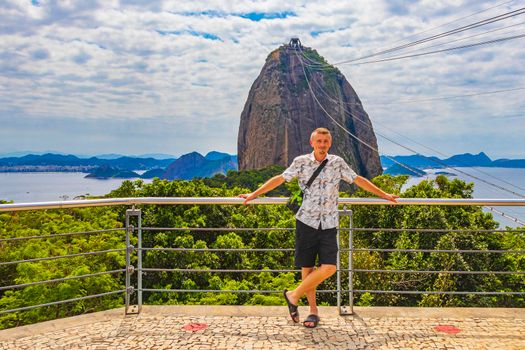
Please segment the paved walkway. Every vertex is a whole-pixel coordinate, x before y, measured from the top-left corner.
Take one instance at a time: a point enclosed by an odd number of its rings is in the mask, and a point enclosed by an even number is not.
[[[307,329],[300,324],[294,324],[289,318],[284,307],[244,306],[240,307],[222,306],[145,306],[140,315],[123,316],[123,308],[0,331],[0,349],[230,349],[492,349],[525,349],[525,309],[478,309],[460,308],[456,309],[420,308],[356,308],[353,316],[339,316],[336,307],[321,307],[321,325],[315,329]],[[306,316],[307,308],[300,308],[302,317]]]

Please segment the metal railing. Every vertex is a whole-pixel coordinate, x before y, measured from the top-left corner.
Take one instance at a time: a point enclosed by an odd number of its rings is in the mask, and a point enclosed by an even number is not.
[[[53,279],[5,286],[0,286],[0,292],[8,290],[61,282],[83,279],[90,277],[96,277],[104,275],[109,275],[126,272],[125,268],[108,271],[103,271],[87,274]],[[44,257],[0,262],[0,266],[16,265],[19,264],[72,258],[77,257],[101,255],[109,253],[122,252],[126,250],[124,247],[119,249],[112,249],[89,252]],[[2,243],[13,242],[18,242],[26,240],[52,239],[59,238],[83,235],[90,235],[113,232],[124,231],[124,228],[117,228],[113,229],[97,230],[88,231],[65,233],[49,235],[32,236],[5,238],[0,238],[0,248]],[[25,306],[7,310],[0,310],[0,315],[14,312],[30,310],[35,308],[62,304],[116,294],[126,292],[123,289],[74,298],[35,305]]]
[[[170,227],[164,228],[142,227],[142,211],[134,205],[235,205],[242,204],[243,200],[238,198],[120,198],[116,199],[105,199],[36,203],[0,204],[0,212],[9,212],[63,208],[71,208],[124,205],[133,207],[126,210],[125,227],[110,229],[36,236],[6,238],[0,237],[0,248],[2,243],[26,240],[46,239],[79,235],[91,235],[112,232],[125,232],[125,247],[98,251],[0,262],[0,266],[111,253],[125,253],[125,264],[122,268],[109,271],[101,271],[89,274],[4,286],[0,286],[0,292],[13,289],[111,274],[125,273],[125,288],[102,293],[41,304],[25,306],[7,310],[0,310],[0,314],[22,311],[40,307],[55,305],[121,293],[124,294],[126,314],[140,312],[144,292],[203,293],[283,293],[275,290],[216,290],[143,288],[143,277],[145,273],[155,272],[206,273],[268,273],[301,272],[296,269],[197,269],[143,267],[143,253],[157,251],[172,252],[245,252],[260,253],[271,252],[292,252],[293,248],[191,248],[143,247],[143,234],[156,231],[171,232],[181,231],[198,232],[234,232],[243,231],[262,232],[280,230],[291,231],[295,228],[206,228]],[[434,291],[354,289],[354,274],[363,273],[391,274],[395,273],[412,274],[451,274],[494,275],[502,274],[523,275],[525,271],[451,271],[383,269],[366,269],[354,268],[354,255],[363,252],[394,253],[420,253],[525,254],[525,250],[396,249],[386,249],[366,247],[355,247],[354,235],[359,232],[408,232],[412,231],[433,233],[456,232],[475,232],[484,233],[501,232],[505,230],[472,230],[369,228],[357,228],[353,226],[352,210],[343,209],[340,213],[340,217],[348,217],[349,228],[338,228],[337,238],[340,248],[337,254],[336,290],[319,290],[318,293],[337,293],[337,304],[340,314],[353,314],[354,293],[413,294],[501,295],[525,295],[523,291],[500,292],[494,291]],[[399,199],[398,205],[410,205],[525,206],[525,199]],[[372,198],[340,198],[339,203],[346,205],[393,205],[385,200]],[[255,205],[266,204],[285,204],[288,198],[259,198],[250,203]],[[342,288],[342,272],[348,275],[348,289]],[[341,266],[343,253],[347,253],[347,269]],[[348,242],[341,242],[341,232],[348,232]],[[343,295],[348,295],[348,305],[343,305]],[[136,292],[137,304],[133,305],[131,298]],[[131,245],[132,238],[137,240],[137,248]],[[131,263],[132,257],[138,263],[136,268]],[[136,279],[136,289],[133,285],[132,277]],[[132,306],[137,306],[134,311],[129,311]],[[137,222],[135,227],[131,221]]]

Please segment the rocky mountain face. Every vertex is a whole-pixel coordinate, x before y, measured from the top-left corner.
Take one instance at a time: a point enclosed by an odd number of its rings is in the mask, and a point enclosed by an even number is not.
[[[371,178],[381,174],[382,169],[378,153],[365,146],[335,124],[330,118],[327,113],[358,138],[377,150],[377,141],[370,120],[355,91],[338,69],[328,64],[314,49],[298,46],[284,45],[269,54],[260,74],[252,85],[241,116],[238,138],[238,160],[239,170],[259,169],[271,165],[279,165],[288,166],[296,156],[312,152],[309,142],[310,134],[317,127],[327,127],[333,135],[333,143],[330,153],[340,155],[360,175]],[[316,98],[326,111],[317,104]]]

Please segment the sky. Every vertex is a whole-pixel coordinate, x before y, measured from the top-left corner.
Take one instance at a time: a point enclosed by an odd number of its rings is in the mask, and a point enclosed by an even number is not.
[[[492,158],[525,158],[525,63],[525,37],[467,48],[376,63],[356,64],[384,58],[416,54],[525,34],[525,15],[518,15],[392,53],[343,64],[336,64],[446,32],[523,8],[524,1],[433,0],[283,1],[195,1],[85,0],[79,1],[5,0],[0,3],[0,154],[22,151],[51,151],[87,155],[114,153],[129,155],[160,153],[178,156],[194,151],[204,154],[213,150],[236,154],[239,121],[250,87],[260,72],[269,53],[294,37],[299,37],[303,45],[316,49],[328,62],[337,66],[356,91],[369,115],[376,132],[406,147],[401,147],[378,135],[379,153],[391,155],[417,153],[441,156],[485,151]]]

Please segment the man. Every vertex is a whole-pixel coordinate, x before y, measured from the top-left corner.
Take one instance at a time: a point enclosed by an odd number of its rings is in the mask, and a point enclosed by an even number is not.
[[[336,272],[336,261],[338,246],[336,237],[337,233],[338,220],[337,203],[339,195],[339,183],[341,179],[354,184],[382,198],[395,202],[398,196],[386,193],[364,178],[356,174],[342,158],[328,153],[332,143],[332,138],[328,129],[318,128],[311,133],[310,142],[313,149],[311,154],[303,155],[295,158],[290,166],[280,175],[273,177],[252,193],[240,195],[245,204],[262,194],[272,190],[283,183],[288,182],[297,177],[300,185],[304,192],[303,204],[296,215],[295,265],[301,268],[302,282],[292,291],[284,291],[283,295],[288,305],[291,318],[295,323],[299,322],[298,301],[306,294],[310,309],[310,314],[303,323],[308,328],[315,328],[320,320],[316,300],[316,287]],[[325,158],[329,160],[309,188],[305,190],[306,184],[314,172]],[[315,268],[316,257],[319,257],[319,267]]]

